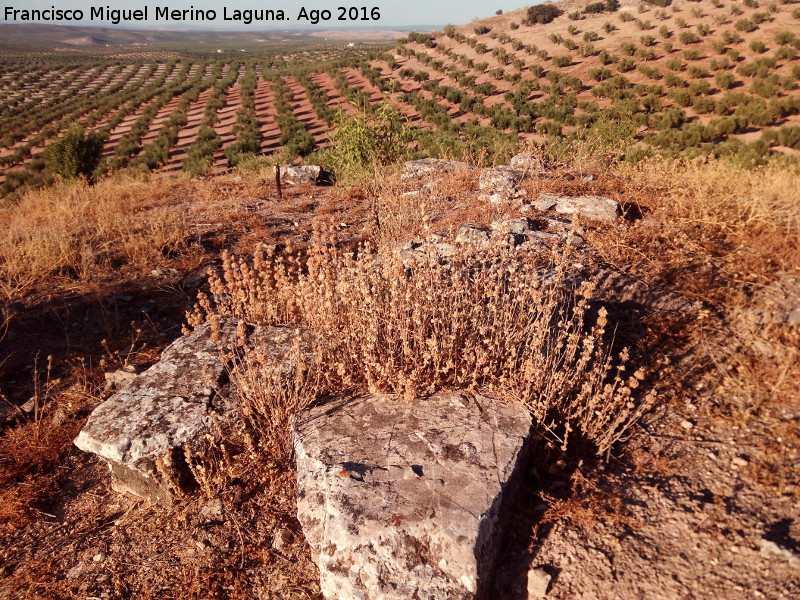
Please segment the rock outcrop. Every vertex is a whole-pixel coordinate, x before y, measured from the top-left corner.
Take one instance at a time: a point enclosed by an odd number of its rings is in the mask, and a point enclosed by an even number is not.
[[[96,408],[74,442],[79,449],[96,454],[106,461],[110,467],[114,489],[168,504],[178,495],[193,488],[194,480],[185,460],[185,450],[200,450],[215,431],[214,422],[235,409],[219,392],[226,382],[230,368],[220,348],[236,340],[237,320],[220,318],[216,331],[207,323],[178,339],[165,349],[159,362],[127,382],[125,386]],[[279,357],[289,354],[296,332],[288,328],[264,327],[250,331],[250,338],[257,337],[259,345]]]
[[[441,393],[409,402],[385,396],[372,396],[320,406],[301,413],[295,435],[299,495],[298,516],[320,569],[322,590],[327,599],[394,600],[408,599],[449,600],[474,598],[480,584],[490,577],[501,537],[499,533],[503,501],[511,491],[525,458],[526,440],[532,423],[525,408],[465,394]]]
[[[483,199],[491,203],[498,204],[507,203],[511,201],[516,197],[518,184],[523,178],[523,173],[509,166],[502,165],[484,170],[481,175],[479,181],[479,188]]]

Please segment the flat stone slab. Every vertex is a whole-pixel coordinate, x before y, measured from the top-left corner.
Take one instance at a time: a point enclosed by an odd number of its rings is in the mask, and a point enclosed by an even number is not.
[[[614,200],[606,197],[594,195],[584,196],[564,196],[553,194],[541,194],[533,205],[538,210],[546,211],[554,208],[556,212],[563,214],[577,214],[594,220],[615,221],[619,218],[619,204]]]
[[[227,380],[230,367],[219,348],[236,340],[237,319],[220,318],[216,335],[208,322],[175,341],[165,349],[159,361],[142,373],[96,408],[74,442],[79,449],[99,455],[109,464],[114,489],[168,504],[178,495],[192,488],[194,482],[185,461],[185,449],[198,450],[207,442],[206,436],[214,433],[213,420],[236,408],[224,401],[219,392]],[[290,352],[297,331],[287,328],[263,327],[251,331],[250,337],[280,359]]]
[[[320,568],[322,592],[327,599],[392,600],[449,600],[474,598],[481,582],[490,578],[500,543],[499,527],[502,502],[513,488],[518,472],[522,470],[531,419],[525,408],[467,394],[441,393],[409,402],[397,398],[375,395],[309,409],[300,414],[294,437],[298,477],[298,517]]]

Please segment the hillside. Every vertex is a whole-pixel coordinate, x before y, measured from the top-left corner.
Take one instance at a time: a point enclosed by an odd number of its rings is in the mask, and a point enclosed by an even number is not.
[[[37,51],[0,44],[0,510],[0,599],[361,600],[575,600],[790,599],[800,597],[800,175],[799,10],[797,2],[658,1],[568,2],[526,8],[431,33],[411,33],[393,44],[315,38],[272,40],[254,54],[164,46],[95,48],[111,31],[56,29]]]
[[[376,64],[383,77],[401,81],[405,92],[418,94],[420,104],[431,98],[454,120],[474,118],[540,141],[564,136],[583,137],[595,135],[609,142],[638,140],[624,151],[634,157],[649,152],[725,155],[738,152],[757,157],[771,152],[796,154],[800,104],[797,93],[800,16],[791,3],[657,2],[624,1],[620,3],[563,2],[554,4],[547,23],[529,23],[527,8],[445,30],[443,34],[413,35],[393,52],[392,63],[380,62]],[[441,108],[425,105],[425,115],[434,120]]]
[[[634,160],[656,153],[671,156],[738,156],[741,160],[759,162],[772,155],[797,156],[800,137],[800,97],[798,93],[800,16],[792,3],[726,3],[703,0],[696,2],[561,3],[534,9],[532,20],[524,9],[432,33],[411,33],[387,53],[332,32],[330,41],[273,41],[266,58],[246,56],[217,60],[215,50],[198,60],[190,60],[168,45],[157,51],[134,46],[90,62],[72,57],[61,65],[51,57],[9,60],[0,83],[0,101],[7,112],[0,135],[4,194],[50,181],[39,156],[43,147],[70,123],[79,122],[106,137],[106,155],[113,152],[117,158],[101,163],[100,174],[130,167],[171,172],[181,167],[185,148],[194,144],[199,128],[188,126],[189,114],[206,113],[204,141],[196,150],[203,159],[182,166],[191,173],[219,172],[239,161],[224,155],[236,141],[222,115],[253,115],[237,136],[254,140],[250,154],[305,156],[325,147],[338,108],[375,111],[385,97],[418,131],[415,147],[420,155],[467,157],[483,153],[486,164],[509,157],[520,140],[543,144],[557,154],[569,152],[574,143],[604,147],[611,156]],[[85,88],[63,103],[64,93],[85,84]],[[173,34],[153,32],[145,34],[154,40]],[[202,77],[189,80],[201,66],[206,67]],[[42,102],[24,101],[27,93]],[[284,102],[263,101],[280,96]]]

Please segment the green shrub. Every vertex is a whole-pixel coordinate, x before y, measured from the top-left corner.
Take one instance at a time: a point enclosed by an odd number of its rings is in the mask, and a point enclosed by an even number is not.
[[[561,68],[566,67],[571,65],[573,61],[572,57],[569,55],[563,55],[559,56],[554,56],[552,60],[554,66]]]
[[[589,69],[588,73],[589,77],[599,82],[606,80],[612,77],[612,72],[608,68],[604,67],[594,68]]]
[[[616,59],[613,55],[609,53],[605,50],[602,50],[598,55],[599,62],[603,65],[608,65],[614,63]]]
[[[605,7],[603,2],[594,2],[587,5],[583,8],[583,13],[588,14],[597,14],[601,13],[605,11]]]
[[[656,59],[655,51],[650,48],[640,48],[635,52],[635,57],[640,60],[649,61]]]
[[[634,61],[630,58],[625,57],[619,60],[616,65],[619,72],[628,72],[634,69],[635,67]]]
[[[104,141],[103,137],[98,132],[91,132],[87,134],[81,126],[75,126],[45,148],[44,153],[44,159],[47,170],[51,173],[59,175],[67,179],[74,179],[80,176],[91,178],[93,172],[100,162]]]
[[[703,114],[707,114],[713,112],[715,105],[715,101],[709,98],[695,98],[692,104],[692,108],[698,113]]]
[[[681,87],[685,86],[685,82],[681,77],[674,73],[670,71],[665,74],[663,80],[667,87]]]
[[[541,24],[546,24],[551,22],[556,18],[562,15],[563,11],[553,4],[548,3],[538,5],[529,7],[526,14],[525,23],[529,25],[534,23]]]
[[[413,140],[414,132],[405,116],[385,99],[378,105],[373,116],[369,117],[362,113],[356,116],[350,116],[340,109],[335,118],[336,129],[331,135],[331,146],[326,151],[326,159],[333,168],[339,177],[349,177],[373,169],[376,165],[387,164],[399,161],[407,155],[409,142]]]
[[[690,93],[690,92],[684,89],[678,89],[670,93],[670,95],[678,106],[685,107],[692,105],[694,99]]]
[[[684,66],[683,62],[680,58],[674,57],[669,59],[665,62],[665,66],[669,69],[673,71],[678,71],[683,70]]]

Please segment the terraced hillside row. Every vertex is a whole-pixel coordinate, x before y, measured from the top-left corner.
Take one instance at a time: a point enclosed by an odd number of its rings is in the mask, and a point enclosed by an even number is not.
[[[104,153],[95,175],[126,169],[206,174],[245,164],[253,157],[281,152],[281,159],[304,156],[326,146],[339,109],[349,115],[369,113],[385,101],[397,109],[417,131],[413,149],[423,155],[465,157],[491,162],[502,159],[520,140],[560,147],[577,141],[601,146],[616,157],[634,160],[653,153],[735,155],[758,162],[770,154],[800,155],[800,60],[800,10],[793,2],[636,0],[591,2],[572,1],[539,5],[437,32],[410,34],[389,51],[359,51],[349,59],[287,53],[240,60],[178,60],[55,64],[33,61],[0,65],[0,164],[3,195],[50,181],[42,156],[45,146],[76,123],[101,135]]]
[[[35,90],[43,97],[35,102],[18,93],[22,101],[9,100],[9,117],[0,124],[0,161],[4,194],[47,183],[48,176],[42,157],[45,146],[77,123],[103,137],[102,159],[94,174],[99,175],[125,169],[173,172],[183,170],[195,175],[222,171],[251,157],[281,152],[283,157],[303,156],[326,146],[338,110],[351,114],[369,109],[384,96],[360,74],[369,70],[364,61],[354,60],[312,64],[289,71],[276,68],[272,59],[265,60],[143,63],[96,65],[35,74],[47,76],[46,83]],[[27,79],[24,73],[7,72],[9,82]]]
[[[416,102],[424,106],[428,98],[434,101],[424,111],[445,123],[444,106],[450,116],[465,114],[489,118],[493,127],[539,138],[581,137],[590,132],[602,137],[639,141],[627,150],[634,156],[653,151],[726,154],[746,152],[757,158],[771,152],[795,153],[800,147],[800,96],[796,93],[800,70],[797,55],[800,44],[800,10],[791,2],[649,1],[611,2],[567,2],[535,7],[430,34],[412,34],[397,47],[389,60],[373,63],[384,82],[399,82],[418,96]]]

